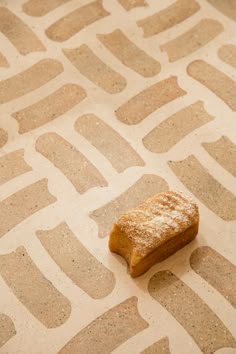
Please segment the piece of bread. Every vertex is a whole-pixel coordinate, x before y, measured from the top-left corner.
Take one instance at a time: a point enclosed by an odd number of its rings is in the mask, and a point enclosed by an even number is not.
[[[110,251],[117,253],[125,258],[129,266],[129,270],[132,277],[136,277],[147,271],[152,265],[165,259],[187,244],[195,238],[198,232],[199,214],[197,205],[188,197],[178,192],[169,191],[155,196],[146,200],[145,202],[123,214],[113,226],[110,234],[109,243]]]

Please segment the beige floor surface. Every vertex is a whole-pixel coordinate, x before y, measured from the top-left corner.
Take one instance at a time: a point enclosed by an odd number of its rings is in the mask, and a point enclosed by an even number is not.
[[[236,84],[235,80],[236,48],[233,39],[235,32],[236,8],[234,0],[103,0],[0,0],[0,354],[140,354],[194,354],[205,353],[231,354],[236,352],[235,245],[236,201],[235,197],[236,153],[233,113],[236,109]],[[196,240],[137,279],[132,279],[122,258],[109,252],[107,245],[109,229],[119,214],[153,194],[170,188],[183,191],[196,200],[200,210],[200,230]]]

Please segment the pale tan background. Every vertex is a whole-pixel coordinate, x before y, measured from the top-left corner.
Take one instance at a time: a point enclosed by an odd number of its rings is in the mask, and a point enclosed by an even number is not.
[[[214,353],[223,354],[235,352],[235,251],[235,149],[233,113],[236,109],[235,84],[236,47],[233,42],[236,14],[235,1],[199,0],[158,1],[154,0],[70,0],[0,0],[0,279],[0,353],[9,354],[102,353],[162,353],[183,354]],[[190,195],[199,205],[201,219],[198,239],[136,280],[130,278],[124,260],[108,251],[107,243],[110,226],[119,214],[152,194],[169,188],[180,190]]]

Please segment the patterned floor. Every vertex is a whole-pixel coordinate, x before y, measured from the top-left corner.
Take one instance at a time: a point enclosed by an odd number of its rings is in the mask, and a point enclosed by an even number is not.
[[[0,0],[0,286],[0,353],[7,354],[137,354],[163,354],[236,353],[235,322],[236,293],[235,238],[236,200],[235,196],[236,154],[233,113],[236,109],[236,83],[235,79],[236,49],[233,39],[235,32],[236,8],[234,0],[79,0]],[[170,188],[184,191],[199,204],[201,219],[198,238],[176,254],[136,279],[130,279],[124,259],[108,252],[107,244],[109,229],[119,214],[151,195]]]

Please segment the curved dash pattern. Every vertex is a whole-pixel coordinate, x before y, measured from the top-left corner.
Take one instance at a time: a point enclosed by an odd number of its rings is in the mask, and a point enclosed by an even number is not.
[[[16,48],[19,52],[23,55],[36,51],[45,51],[45,48],[40,40],[36,36],[30,28],[18,17],[13,13],[6,7],[0,7],[0,30],[7,38]]]
[[[206,0],[219,11],[223,13],[226,16],[235,21],[236,21],[236,4],[235,0],[223,0],[225,1],[219,0]]]
[[[89,189],[94,187],[107,185],[107,183],[103,177],[95,167],[88,161],[86,157],[67,141],[57,134],[55,133],[46,133],[38,138],[36,142],[36,150],[53,163],[53,165],[59,169],[70,181],[79,193],[84,193]]]
[[[16,334],[16,332],[14,324],[10,317],[2,313],[0,313],[0,348],[9,340]]]
[[[204,19],[199,22],[193,27],[185,33],[174,39],[160,46],[161,50],[167,52],[170,62],[173,62],[182,58],[198,50],[204,46],[222,32],[223,32],[224,28],[222,24],[215,20],[211,19]]]
[[[66,223],[61,223],[53,229],[45,231],[37,231],[37,235],[40,241],[49,254],[61,269],[75,284],[81,288],[91,297],[95,299],[99,299],[108,295],[113,289],[115,285],[115,279],[113,273],[110,271],[91,254],[83,245],[72,232]]]
[[[19,133],[22,134],[28,132],[41,126],[55,119],[61,115],[65,113],[71,109],[85,98],[86,94],[85,90],[76,84],[66,84],[61,87],[45,98],[19,111],[12,114],[12,115],[17,121],[19,125]]]
[[[13,194],[6,199],[0,202],[0,238],[14,227],[27,218],[41,209],[55,202],[56,198],[49,193],[47,185],[47,179],[42,179],[38,181]]]
[[[234,176],[236,177],[236,146],[228,137],[224,136],[222,136],[222,137],[214,142],[208,143],[202,143],[203,146],[210,155],[224,168],[230,173]]]
[[[115,306],[96,319],[83,329],[74,337],[60,350],[58,354],[84,353],[95,354],[100,353],[105,354],[109,354],[127,340],[148,327],[148,323],[140,316],[137,306],[137,297],[132,297]]]
[[[156,153],[164,153],[170,150],[171,148],[185,137],[196,129],[207,123],[214,118],[205,111],[204,105],[202,101],[198,101],[179,111],[168,118],[162,122],[142,139],[145,147],[149,150]]]
[[[60,42],[64,41],[68,39],[87,26],[109,15],[109,13],[103,8],[102,1],[98,0],[91,2],[86,5],[75,10],[64,17],[60,19],[49,27],[46,31],[46,35],[52,40]]]
[[[20,149],[12,152],[1,157],[0,158],[0,185],[1,185],[14,178],[27,172],[32,170],[32,168],[25,162],[24,157],[24,149]]]
[[[236,348],[236,343],[232,335],[223,323],[201,298],[181,280],[168,270],[156,273],[150,280],[148,286],[148,290],[151,296],[163,306],[184,328],[194,340],[204,354],[210,354],[221,348],[227,347]]]
[[[192,155],[181,161],[169,161],[169,165],[172,170],[184,185],[208,208],[224,220],[230,221],[236,219],[236,197],[228,190],[217,181],[213,176],[209,174],[208,170],[202,166],[200,162]]]
[[[128,11],[132,10],[132,9],[137,7],[146,6],[146,4],[145,0],[118,0],[119,2],[123,7],[126,11]]]
[[[71,49],[64,49],[63,51],[65,55],[71,62],[79,71],[84,76],[95,84],[103,89],[108,93],[113,94],[121,92],[126,86],[126,79],[101,60],[101,59],[94,54],[94,53],[87,45],[83,44],[79,48]]]
[[[169,78],[161,81],[147,88],[130,99],[116,110],[115,113],[118,119],[122,122],[130,125],[139,123],[149,115],[159,108],[168,103],[186,94],[186,91],[180,88],[177,82],[177,76],[172,76]]]
[[[18,299],[42,324],[48,328],[52,328],[60,326],[69,318],[71,311],[71,305],[67,298],[58,291],[48,279],[46,279],[30,257],[24,247],[20,247],[15,250],[17,251],[4,255],[0,255],[0,273],[3,278],[9,287]]]
[[[58,61],[53,59],[43,59],[24,71],[0,82],[0,104],[5,103],[12,100],[22,96],[44,85],[62,72],[63,72],[63,68],[62,64]]]
[[[6,131],[1,128],[0,129],[0,148],[2,147],[7,143],[8,139],[8,135]]]
[[[0,67],[9,67],[8,61],[7,60],[4,55],[0,52]]]
[[[231,305],[236,308],[236,267],[224,257],[210,247],[204,246],[196,249],[192,254],[190,258],[190,264],[194,271],[198,274],[204,279],[219,292],[220,292]]]
[[[236,102],[235,98],[236,86],[236,82],[219,70],[213,66],[202,60],[196,60],[189,64],[187,68],[188,75],[195,79],[201,83],[214,93],[220,98],[234,111],[236,111]]]
[[[220,47],[218,51],[218,55],[220,59],[229,65],[236,68],[236,46],[232,44],[228,44]]]
[[[160,72],[161,68],[160,63],[150,56],[144,51],[138,47],[125,36],[121,30],[115,30],[109,34],[101,35],[97,33],[97,37],[107,48],[107,49],[111,51],[113,55],[117,57],[123,64],[137,72],[139,74],[145,77],[150,77],[154,76]]]
[[[140,179],[118,197],[105,205],[90,213],[90,217],[98,224],[99,232],[99,237],[103,238],[108,236],[110,229],[112,225],[118,218],[122,214],[128,210],[136,206],[148,198],[154,195],[154,194],[163,192],[168,190],[168,185],[165,180],[158,176],[154,175],[143,175]]]
[[[143,166],[144,162],[141,158],[125,139],[122,138],[115,130],[110,127],[103,121],[92,114],[88,114],[82,116],[76,121],[75,126],[76,131],[83,136],[109,160],[117,172],[122,172],[129,167],[134,166]]]
[[[163,337],[158,341],[154,343],[150,346],[148,347],[139,354],[171,354],[169,346],[169,341],[168,337]]]
[[[173,4],[159,12],[141,20],[137,21],[137,25],[142,28],[144,33],[144,37],[149,37],[159,33],[168,29],[180,23],[188,18],[198,11],[199,11],[200,7],[196,0],[176,0]]]
[[[66,3],[71,0],[49,0],[51,1],[45,0],[29,0],[23,4],[22,7],[23,11],[29,15],[31,16],[40,17],[45,15],[49,12],[62,5]]]

